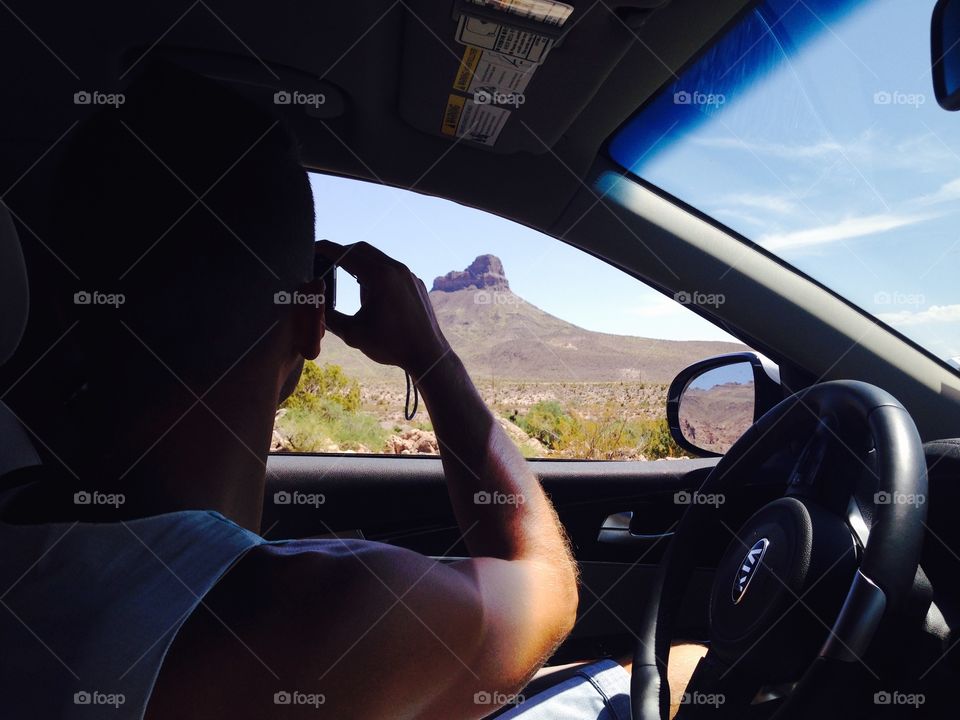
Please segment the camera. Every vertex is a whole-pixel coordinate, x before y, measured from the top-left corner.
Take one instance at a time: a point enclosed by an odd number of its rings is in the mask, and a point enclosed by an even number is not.
[[[324,298],[325,310],[329,311],[335,309],[336,299],[336,287],[337,265],[319,253],[314,253],[314,278],[323,278],[325,283]]]

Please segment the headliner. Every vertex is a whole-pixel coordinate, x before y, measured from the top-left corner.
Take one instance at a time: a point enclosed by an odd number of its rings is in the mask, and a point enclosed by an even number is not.
[[[59,147],[50,148],[88,108],[72,104],[76,90],[114,89],[123,83],[117,79],[143,52],[156,53],[173,46],[217,53],[226,64],[236,66],[265,93],[280,84],[270,69],[290,68],[330,83],[343,93],[344,114],[324,121],[286,107],[289,123],[300,141],[305,164],[315,169],[413,189],[479,207],[547,231],[573,197],[597,153],[614,130],[749,4],[751,0],[627,0],[619,4],[599,0],[568,0],[576,7],[562,45],[554,49],[527,89],[527,102],[511,121],[519,150],[509,153],[492,152],[417,130],[401,114],[401,106],[434,75],[447,71],[426,66],[456,62],[452,2],[437,3],[430,0],[368,0],[362,3],[309,3],[281,0],[269,4],[200,0],[178,4],[105,1],[94,7],[81,3],[39,3],[23,0],[8,2],[0,32],[6,113],[0,119],[6,188],[35,163],[30,175],[44,175]],[[624,14],[665,2],[633,31],[623,20]],[[430,91],[442,101],[440,85]]]

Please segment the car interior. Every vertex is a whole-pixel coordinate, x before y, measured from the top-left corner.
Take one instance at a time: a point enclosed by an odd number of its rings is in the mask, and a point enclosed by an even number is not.
[[[530,463],[556,508],[580,570],[580,600],[576,626],[547,666],[634,654],[631,700],[634,720],[668,717],[663,678],[671,641],[706,642],[716,665],[695,674],[678,718],[954,717],[960,665],[960,527],[952,513],[960,498],[960,369],[818,279],[645,177],[632,137],[647,118],[657,136],[668,122],[643,112],[673,93],[688,69],[719,62],[718,45],[746,22],[802,11],[775,0],[588,0],[508,2],[497,0],[369,0],[363,3],[240,2],[126,3],[37,3],[1,2],[0,44],[6,112],[0,118],[0,293],[0,487],[13,487],[50,458],[42,437],[31,430],[75,379],[45,372],[54,355],[71,352],[70,330],[45,298],[72,273],[48,247],[50,190],[66,138],[98,102],[109,103],[147,59],[164,58],[272,106],[294,133],[307,171],[434,196],[507,219],[582,251],[671,299],[684,292],[723,294],[723,304],[690,304],[688,309],[741,342],[749,351],[701,359],[674,378],[661,413],[686,457],[661,460],[530,459]],[[353,537],[393,544],[447,561],[468,555],[452,511],[439,458],[354,452],[272,453],[267,464],[267,499],[281,492],[317,493],[336,501],[319,508],[265,502],[263,525],[271,538]],[[750,428],[730,447],[706,449],[691,437],[682,404],[702,374],[739,364],[747,368],[754,393]],[[528,35],[524,59],[537,67],[520,93],[491,102],[457,84],[469,61],[471,22]],[[960,68],[960,2],[907,2],[928,32],[922,39],[931,74],[918,81],[947,120]],[[868,1],[800,2],[821,23],[795,42],[815,44]],[[585,293],[574,266],[558,281]],[[939,262],[956,270],[956,251]],[[698,702],[703,697],[725,697],[723,705]]]

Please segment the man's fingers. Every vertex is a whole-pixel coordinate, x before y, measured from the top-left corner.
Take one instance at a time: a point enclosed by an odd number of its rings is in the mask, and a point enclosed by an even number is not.
[[[344,246],[327,240],[321,240],[316,243],[316,252],[322,255],[356,277],[363,284],[364,278],[374,278],[380,275],[389,268],[398,264],[397,262],[377,249],[367,243],[362,242]]]
[[[356,332],[358,325],[357,320],[355,316],[348,315],[328,308],[325,312],[325,324],[327,328],[340,338],[348,345],[356,348],[358,341]]]
[[[323,256],[333,262],[338,261],[345,251],[347,247],[325,239],[315,241],[314,247],[316,253]]]

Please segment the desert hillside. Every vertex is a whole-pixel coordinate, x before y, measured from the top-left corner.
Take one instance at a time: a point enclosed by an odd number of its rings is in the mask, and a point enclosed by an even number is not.
[[[593,332],[564,321],[527,302],[511,291],[501,261],[491,254],[478,257],[465,271],[456,271],[435,279],[430,296],[439,324],[453,347],[475,379],[538,382],[602,382],[633,381],[662,384],[669,383],[680,370],[695,361],[713,355],[743,350],[740,344],[708,341],[673,341]],[[320,362],[337,364],[350,374],[364,380],[395,380],[397,371],[376,365],[329,334],[325,339]]]
[[[684,436],[699,447],[722,453],[753,424],[754,406],[754,387],[752,382],[743,384],[731,382],[707,388],[688,388],[680,407],[679,420]]]

